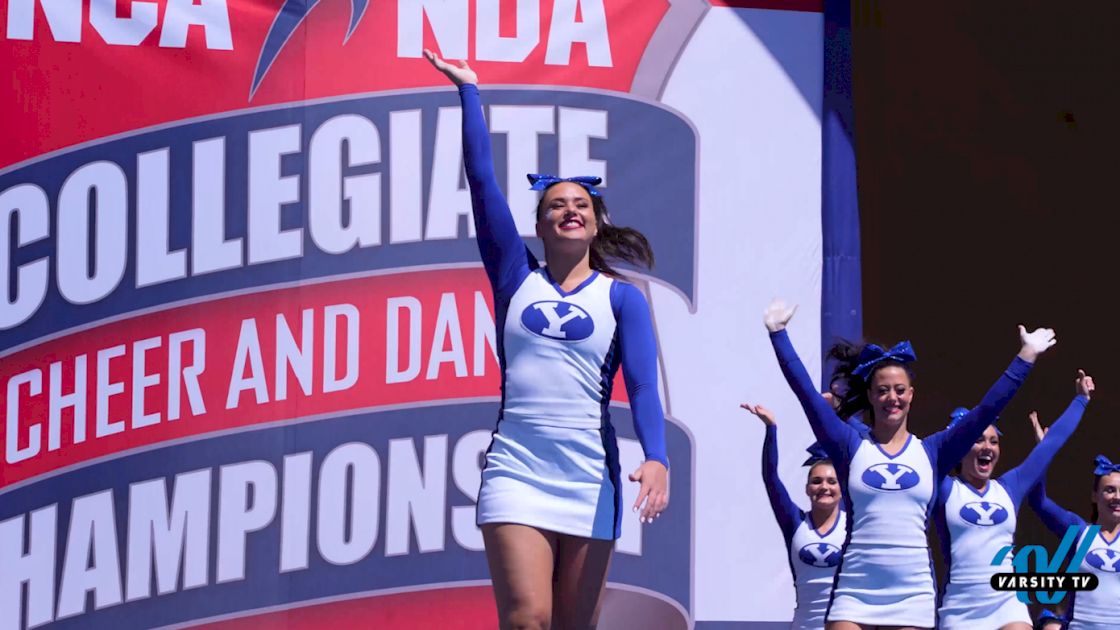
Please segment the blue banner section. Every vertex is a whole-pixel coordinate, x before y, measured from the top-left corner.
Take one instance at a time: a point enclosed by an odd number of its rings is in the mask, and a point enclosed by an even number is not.
[[[824,110],[822,118],[822,224],[823,246],[821,340],[825,353],[839,338],[856,341],[862,337],[862,305],[859,218],[851,69],[851,12],[849,0],[825,0],[824,69]],[[827,384],[831,377],[832,365],[824,360],[822,382]]]
[[[474,503],[481,462],[496,413],[495,403],[474,403],[363,414],[252,430],[162,447],[91,465],[8,492],[0,505],[1,557],[30,553],[12,573],[27,573],[24,621],[40,622],[57,610],[57,628],[147,628],[271,606],[361,592],[489,578],[486,562],[474,524]],[[622,534],[609,580],[658,592],[690,610],[692,517],[692,447],[686,432],[669,422],[666,441],[673,466],[671,485],[672,506],[652,525]],[[612,409],[619,438],[635,439],[628,409]]]
[[[120,314],[221,292],[363,271],[426,265],[477,263],[478,250],[468,232],[469,198],[462,176],[457,95],[451,90],[339,100],[296,107],[281,107],[158,129],[69,152],[0,176],[0,215],[13,218],[0,224],[0,237],[8,246],[0,268],[11,299],[0,301],[0,352],[53,332]],[[636,228],[648,236],[659,261],[651,275],[692,300],[695,292],[696,136],[688,121],[661,106],[618,96],[585,92],[494,89],[482,94],[494,132],[496,173],[515,203],[524,231],[532,231],[535,193],[525,194],[524,172],[593,168],[606,176],[604,192],[614,223]],[[535,162],[507,169],[510,160]]]

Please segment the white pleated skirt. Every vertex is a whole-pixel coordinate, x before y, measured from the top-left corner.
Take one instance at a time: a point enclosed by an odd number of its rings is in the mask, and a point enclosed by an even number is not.
[[[848,544],[845,551],[831,606],[827,615],[827,621],[849,621],[864,624],[910,626],[921,628],[933,628],[935,624],[935,592],[928,548]]]
[[[586,429],[549,426],[502,420],[494,434],[492,443],[486,454],[477,506],[478,525],[493,523],[515,523],[564,534],[588,538],[614,540],[620,535],[621,494],[620,488],[617,444],[612,428]]]
[[[950,582],[946,587],[938,615],[939,628],[943,630],[970,630],[980,628],[990,628],[997,629],[1014,622],[1020,622],[1033,626],[1027,605],[1019,601],[1015,592],[995,591],[988,582],[968,584],[958,584]]]

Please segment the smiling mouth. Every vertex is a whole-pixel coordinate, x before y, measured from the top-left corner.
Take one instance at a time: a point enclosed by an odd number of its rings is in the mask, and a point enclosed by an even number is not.
[[[985,454],[983,455],[978,455],[976,459],[976,467],[980,473],[990,473],[992,469],[994,458],[989,454]]]
[[[581,227],[585,227],[584,226],[583,222],[574,218],[570,219],[566,219],[559,224],[560,229],[573,229]]]

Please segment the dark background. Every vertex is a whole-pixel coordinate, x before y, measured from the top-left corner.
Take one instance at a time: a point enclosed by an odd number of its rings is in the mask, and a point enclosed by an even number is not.
[[[863,268],[864,332],[868,340],[888,344],[910,338],[919,357],[911,430],[921,436],[943,428],[952,407],[974,405],[1018,350],[1016,324],[1054,327],[1059,344],[1042,356],[1027,383],[1001,417],[1003,444],[997,474],[1020,463],[1034,443],[1027,414],[1034,409],[1048,425],[1073,398],[1076,369],[1085,368],[1099,386],[1079,429],[1049,469],[1048,489],[1053,500],[1088,519],[1094,455],[1101,453],[1120,463],[1120,374],[1112,293],[1120,246],[1114,234],[1120,208],[1114,193],[1120,177],[1117,149],[1120,139],[1120,2],[1037,3],[972,1],[928,2],[853,0],[853,81]],[[1028,506],[1023,506],[1017,544],[1057,545]]]

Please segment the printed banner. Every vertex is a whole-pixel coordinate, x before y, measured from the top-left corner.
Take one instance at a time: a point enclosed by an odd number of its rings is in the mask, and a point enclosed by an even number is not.
[[[478,71],[498,176],[525,241],[539,253],[525,172],[599,175],[614,222],[643,231],[657,254],[654,269],[626,271],[650,300],[659,344],[671,474],[671,506],[650,526],[627,512],[608,580],[603,627],[656,618],[660,627],[688,628],[705,621],[789,620],[793,588],[772,571],[786,566],[757,472],[762,429],[735,409],[740,399],[766,403],[783,415],[783,453],[812,441],[774,364],[761,323],[761,308],[776,294],[802,304],[792,334],[813,374],[819,364],[821,243],[820,200],[821,14],[813,3],[620,0],[8,0],[0,16],[0,61],[16,88],[0,100],[6,135],[0,146],[0,497],[0,628],[317,627],[330,623],[384,627],[493,627],[497,621],[475,509],[482,459],[496,421],[500,381],[492,299],[475,244],[461,154],[461,116],[454,88],[420,56],[427,46]],[[625,474],[643,460],[621,384],[610,407]],[[638,485],[626,481],[623,502],[633,503]],[[802,473],[784,462],[792,488]]]

